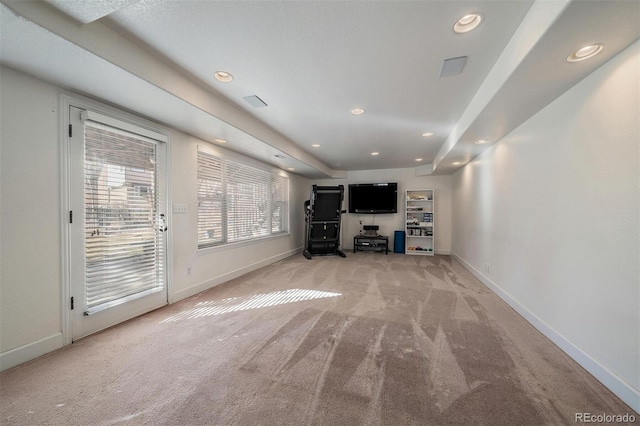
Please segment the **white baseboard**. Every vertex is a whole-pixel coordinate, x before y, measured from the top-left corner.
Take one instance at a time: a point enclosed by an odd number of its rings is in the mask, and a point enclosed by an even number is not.
[[[439,255],[449,255],[452,253],[448,250],[442,250],[438,249],[434,251],[434,254]],[[353,253],[353,247],[342,247],[341,249],[346,253]],[[394,253],[393,247],[389,247],[389,253]],[[399,253],[402,254],[406,254],[404,253]]]
[[[39,357],[55,350],[62,348],[64,345],[64,341],[62,332],[60,332],[42,339],[8,351],[0,354],[0,371],[3,371]]]
[[[636,389],[585,352],[528,310],[499,286],[484,275],[469,263],[452,251],[451,255],[486,286],[513,308],[519,314],[590,373],[636,412],[640,413],[640,391]]]
[[[226,282],[233,279],[260,268],[269,265],[278,261],[302,252],[303,248],[299,247],[266,259],[218,276],[174,293],[170,297],[170,303],[174,303]]]

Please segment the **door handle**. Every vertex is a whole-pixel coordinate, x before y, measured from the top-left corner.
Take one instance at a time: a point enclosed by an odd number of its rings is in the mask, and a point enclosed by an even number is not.
[[[164,214],[160,214],[159,217],[159,231],[162,232],[166,232],[168,228],[167,226],[166,219]]]

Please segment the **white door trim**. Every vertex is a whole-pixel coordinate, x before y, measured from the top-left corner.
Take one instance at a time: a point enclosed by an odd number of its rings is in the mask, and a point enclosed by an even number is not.
[[[164,196],[166,200],[166,210],[165,215],[169,229],[166,239],[166,274],[167,302],[172,303],[172,285],[173,267],[171,189],[171,159],[170,131],[166,127],[99,102],[79,95],[68,93],[61,93],[59,97],[60,127],[59,139],[60,143],[60,152],[61,212],[60,217],[61,255],[61,319],[63,344],[67,345],[73,342],[72,318],[70,306],[71,300],[71,266],[69,229],[70,193],[70,147],[69,128],[70,118],[69,114],[71,106],[106,115],[161,134],[166,138],[166,163]]]

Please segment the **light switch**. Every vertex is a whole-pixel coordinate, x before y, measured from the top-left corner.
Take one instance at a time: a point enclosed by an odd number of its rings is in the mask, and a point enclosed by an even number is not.
[[[174,203],[173,206],[173,213],[187,213],[188,209],[187,208],[187,204],[178,203]]]

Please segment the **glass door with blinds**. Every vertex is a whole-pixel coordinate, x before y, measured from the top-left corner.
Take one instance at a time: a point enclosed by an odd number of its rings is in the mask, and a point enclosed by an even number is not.
[[[70,173],[69,252],[70,264],[72,336],[74,340],[161,306],[167,303],[166,269],[167,224],[166,211],[166,136],[135,125],[93,112],[70,107]]]

